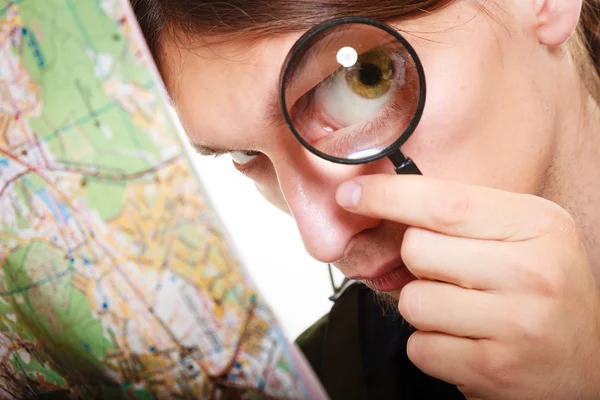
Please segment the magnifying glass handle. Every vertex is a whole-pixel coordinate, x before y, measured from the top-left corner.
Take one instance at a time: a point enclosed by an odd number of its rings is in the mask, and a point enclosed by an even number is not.
[[[423,175],[417,166],[411,159],[406,157],[399,149],[398,151],[389,156],[389,158],[392,162],[394,166],[396,174],[403,175]]]
[[[396,174],[403,175],[422,175],[421,171],[419,169],[415,163],[409,158],[407,158],[405,162],[399,166],[395,166],[395,170]]]

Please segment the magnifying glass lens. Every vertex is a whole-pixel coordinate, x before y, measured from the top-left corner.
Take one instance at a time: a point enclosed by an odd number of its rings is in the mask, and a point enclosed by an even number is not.
[[[420,116],[423,100],[420,63],[406,41],[399,39],[399,35],[369,24],[357,23],[347,23],[324,28],[306,37],[289,55],[282,85],[283,102],[288,123],[295,134],[306,147],[334,161],[360,163],[388,154],[394,145],[401,145],[403,136],[411,134]]]

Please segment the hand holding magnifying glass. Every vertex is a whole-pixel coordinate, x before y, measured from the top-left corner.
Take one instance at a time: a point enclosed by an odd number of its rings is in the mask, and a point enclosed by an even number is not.
[[[284,64],[280,82],[281,104],[284,117],[290,129],[303,146],[323,159],[342,164],[361,164],[368,163],[387,157],[393,162],[397,174],[422,174],[414,162],[402,154],[401,147],[415,131],[423,112],[426,94],[425,74],[421,63],[415,51],[403,37],[391,27],[373,20],[357,17],[332,20],[317,26],[303,35],[291,50]]]
[[[417,331],[411,335],[407,345],[407,353],[413,364],[428,375],[459,386],[462,391],[478,398],[515,398],[515,394],[527,393],[531,398],[564,399],[578,393],[587,398],[600,398],[599,374],[600,299],[591,264],[574,220],[556,204],[539,197],[433,178],[400,179],[384,174],[355,177],[339,186],[336,195],[336,203],[352,213],[409,227],[403,236],[401,252],[404,264],[417,279],[405,285],[399,294],[399,312]],[[311,152],[329,161],[344,164],[364,164],[389,156],[398,174],[420,174],[419,168],[399,150],[415,130],[423,112],[426,91],[423,69],[414,50],[396,31],[386,25],[359,17],[327,22],[306,33],[293,48],[284,66],[281,81],[281,103],[285,119],[297,139]]]

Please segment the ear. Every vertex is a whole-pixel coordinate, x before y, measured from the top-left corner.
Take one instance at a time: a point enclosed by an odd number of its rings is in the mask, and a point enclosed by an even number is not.
[[[536,32],[539,42],[548,46],[559,46],[566,42],[574,32],[578,24],[581,15],[582,7],[582,0],[531,0],[534,2],[536,23]]]

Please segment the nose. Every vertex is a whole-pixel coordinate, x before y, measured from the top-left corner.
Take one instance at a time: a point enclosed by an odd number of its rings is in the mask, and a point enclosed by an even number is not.
[[[339,185],[346,180],[358,175],[364,175],[376,172],[376,166],[372,165],[360,166],[352,166],[336,164],[319,158],[298,145],[293,152],[286,152],[286,158],[274,163],[280,188],[289,210],[295,220],[305,247],[308,253],[314,258],[324,263],[332,263],[339,260],[343,257],[348,244],[355,235],[365,230],[376,227],[381,221],[348,212],[339,206],[335,199],[335,193]]]

